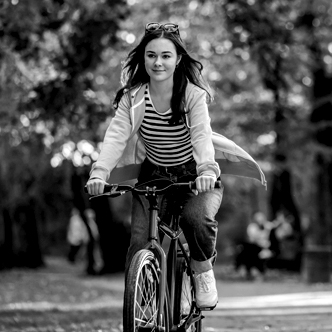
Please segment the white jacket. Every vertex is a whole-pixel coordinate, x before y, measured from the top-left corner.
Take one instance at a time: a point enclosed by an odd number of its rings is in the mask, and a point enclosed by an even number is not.
[[[137,178],[141,165],[145,158],[146,154],[143,141],[139,134],[139,130],[145,114],[145,105],[144,92],[146,88],[146,83],[139,87],[130,91],[122,97],[117,110],[106,132],[101,152],[97,160],[93,165],[90,174],[90,178],[99,178],[112,183],[118,183],[127,180]],[[261,169],[254,159],[246,152],[232,141],[219,134],[212,132],[206,99],[206,92],[193,84],[187,83],[185,108],[188,112],[186,116],[187,127],[190,132],[193,149],[193,156],[197,165],[197,171],[198,175],[214,173],[217,177],[221,174],[230,174],[248,177],[260,180],[262,184],[266,185],[265,177]]]

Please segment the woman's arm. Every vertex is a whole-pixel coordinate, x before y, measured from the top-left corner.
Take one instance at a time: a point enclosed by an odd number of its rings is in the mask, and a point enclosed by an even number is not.
[[[214,147],[212,141],[212,130],[210,124],[211,120],[208,113],[208,107],[206,101],[206,92],[198,87],[193,87],[187,97],[187,104],[188,110],[187,121],[190,131],[194,158],[197,164],[197,169],[198,175],[209,175],[217,178],[220,174],[219,166],[214,157],[215,153]]]
[[[112,119],[106,131],[101,151],[97,161],[92,166],[90,173],[90,179],[97,178],[107,182],[110,173],[117,164],[123,153],[126,146],[132,130],[132,126],[130,116],[130,107],[131,107],[129,95],[127,94],[122,97],[115,115]]]

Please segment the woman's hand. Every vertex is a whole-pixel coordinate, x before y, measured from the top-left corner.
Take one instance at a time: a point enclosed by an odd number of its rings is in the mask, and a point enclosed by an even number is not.
[[[210,190],[214,189],[216,180],[216,178],[215,176],[205,175],[200,175],[202,176],[198,176],[195,181],[196,185],[196,190],[193,191],[196,195],[201,192],[209,191]]]
[[[98,178],[93,178],[88,181],[86,185],[88,192],[91,195],[98,195],[103,193],[105,184],[107,184],[106,182]]]

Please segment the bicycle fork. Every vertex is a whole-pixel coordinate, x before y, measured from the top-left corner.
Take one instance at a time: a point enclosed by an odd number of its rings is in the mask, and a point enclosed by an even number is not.
[[[158,309],[157,326],[157,330],[161,332],[164,330],[162,326],[163,319],[164,313],[164,307],[166,292],[167,277],[166,273],[162,273],[162,271],[166,271],[167,265],[166,255],[164,251],[158,241],[158,210],[159,212],[158,204],[156,196],[152,193],[147,193],[146,196],[150,203],[150,208],[149,208],[151,221],[149,229],[149,234],[148,243],[145,249],[152,249],[153,251],[158,253],[160,261],[160,266],[158,267],[158,271],[160,280],[159,287],[159,298]]]

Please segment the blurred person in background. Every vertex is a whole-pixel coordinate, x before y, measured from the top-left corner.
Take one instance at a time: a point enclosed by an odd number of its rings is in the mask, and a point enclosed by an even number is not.
[[[76,207],[72,208],[68,226],[67,231],[67,241],[69,245],[68,262],[75,263],[77,259],[77,257],[80,252],[89,241],[89,237],[86,226],[82,218],[78,209]]]
[[[86,244],[87,266],[86,270],[87,274],[93,275],[97,274],[99,269],[101,256],[99,249],[99,233],[97,225],[95,219],[95,211],[92,209],[87,209],[83,212],[86,219],[85,227],[87,228],[88,240]]]
[[[245,269],[247,279],[252,279],[256,276],[264,277],[266,270],[266,262],[273,256],[273,252],[271,250],[271,241],[270,237],[273,224],[268,220],[263,212],[258,211],[253,214],[251,222],[247,225],[246,234],[247,240],[238,247],[235,259],[235,267],[237,271],[242,265]]]

